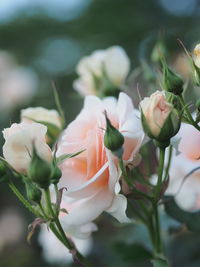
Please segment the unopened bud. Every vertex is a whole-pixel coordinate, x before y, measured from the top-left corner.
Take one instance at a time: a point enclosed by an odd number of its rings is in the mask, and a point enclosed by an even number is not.
[[[26,190],[27,198],[31,201],[32,201],[39,204],[40,203],[42,194],[41,191],[35,184],[28,181],[25,182]]]
[[[111,123],[107,116],[106,112],[105,111],[106,125],[106,129],[104,137],[104,143],[105,147],[112,151],[113,153],[119,157],[121,157],[123,153],[123,149],[122,147],[124,143],[124,137]]]
[[[49,185],[50,184],[51,168],[51,164],[43,159],[39,157],[34,147],[33,152],[33,154],[31,162],[29,167],[28,174],[28,175],[31,179],[33,181],[39,185],[39,187],[46,189]]]
[[[173,106],[172,104],[168,102],[164,92],[158,91],[154,93],[149,97],[145,97],[140,103],[141,112],[141,116],[143,128],[145,132],[150,138],[154,139],[159,142],[163,142],[165,145],[165,147],[169,145],[170,138],[174,136],[178,131],[180,127],[180,121],[181,121],[179,113]]]
[[[51,183],[56,184],[58,183],[62,175],[62,173],[59,167],[58,169],[58,166],[55,166],[52,171],[51,178]]]
[[[163,63],[163,81],[164,89],[169,92],[174,93],[172,94],[178,95],[182,94],[183,90],[183,83],[184,85],[182,78],[171,70],[167,65],[166,63]]]

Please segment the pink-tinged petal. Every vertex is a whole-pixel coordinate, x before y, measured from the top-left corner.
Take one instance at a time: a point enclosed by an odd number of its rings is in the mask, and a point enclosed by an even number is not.
[[[68,209],[69,213],[65,215],[65,223],[69,225],[71,224],[78,225],[85,224],[95,219],[104,211],[108,209],[111,204],[113,199],[113,195],[106,189],[108,188],[100,188],[100,190],[96,192],[97,193],[85,199],[77,200],[75,204],[74,202],[71,209]]]
[[[114,197],[111,207],[106,211],[109,213],[114,217],[120,222],[123,223],[128,223],[132,221],[127,217],[126,212],[127,205],[127,201],[126,197],[120,194],[119,194]]]
[[[66,192],[66,194],[67,196],[76,200],[80,199],[85,198],[93,194],[95,194],[95,192],[99,190],[99,188],[106,186],[105,180],[107,183],[108,169],[108,163],[107,163],[89,180],[88,180],[84,183],[82,183],[78,188],[78,186],[73,188]]]

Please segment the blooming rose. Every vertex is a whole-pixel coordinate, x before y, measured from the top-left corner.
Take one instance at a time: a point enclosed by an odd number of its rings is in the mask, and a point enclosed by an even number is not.
[[[181,207],[189,210],[196,209],[200,209],[200,170],[196,171],[192,174],[184,181],[184,177],[191,171],[196,168],[200,166],[200,132],[190,125],[182,123],[180,130],[177,135],[175,139],[180,139],[180,142],[178,146],[178,151],[182,153],[178,154],[177,156],[174,150],[170,170],[169,172],[170,180],[169,186],[165,194],[170,194],[174,195],[177,202]]]
[[[172,110],[173,106],[169,103],[167,101],[165,97],[164,92],[158,91],[154,92],[150,97],[145,97],[140,103],[140,107],[145,118],[146,123],[150,131],[150,134],[154,137],[158,137],[165,122]]]
[[[33,121],[42,122],[40,123],[45,122],[50,123],[60,128],[62,127],[62,123],[61,118],[59,114],[56,110],[49,110],[45,108],[41,107],[34,107],[36,108],[31,108],[23,109],[21,112],[21,121],[28,122]]]
[[[109,81],[113,86],[120,87],[124,82],[125,78],[126,78],[130,68],[130,62],[124,50],[119,46],[114,46],[104,50],[98,50],[94,52],[89,56],[87,56],[81,59],[77,67],[77,72],[80,78],[74,82],[74,87],[81,95],[97,94],[98,88],[97,83],[95,82],[94,75],[98,79],[104,79],[105,74]]]
[[[33,149],[33,145],[34,145],[39,156],[45,160],[51,161],[52,157],[52,153],[50,147],[46,144],[45,137],[47,131],[47,127],[41,124],[37,123],[31,123],[33,124],[23,122],[22,123],[16,124],[17,123],[12,124],[10,128],[4,129],[3,134],[5,141],[3,148],[3,154],[7,162],[16,170],[21,173],[27,173],[28,168],[31,161],[31,156]]]
[[[127,202],[125,197],[119,193],[120,189],[119,180],[121,173],[118,166],[118,159],[109,150],[105,148],[103,140],[106,126],[105,110],[110,121],[123,135],[125,139],[123,147],[124,151],[122,159],[126,162],[132,161],[142,142],[144,136],[138,115],[138,111],[134,109],[131,99],[125,94],[121,92],[118,101],[112,97],[108,97],[102,100],[95,96],[87,96],[82,110],[75,120],[68,126],[64,132],[58,145],[57,156],[69,153],[85,150],[77,156],[66,160],[61,164],[62,176],[58,187],[66,187],[68,191],[64,191],[63,201],[69,204],[68,213],[63,216],[64,228],[67,225],[82,225],[94,220],[105,210],[122,222],[126,222],[127,218],[125,212],[127,206]]]

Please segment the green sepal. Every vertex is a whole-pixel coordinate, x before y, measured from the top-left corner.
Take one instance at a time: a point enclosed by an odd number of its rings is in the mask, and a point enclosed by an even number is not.
[[[40,157],[39,156],[36,151],[35,147],[33,147],[33,153],[30,165],[28,171],[28,175],[31,180],[37,184],[38,184],[38,186],[45,189],[48,188],[48,187],[50,183],[50,178],[52,171],[52,165],[48,162]]]
[[[104,143],[105,147],[114,152],[118,154],[117,152],[122,152],[121,149],[124,143],[124,136],[113,126],[108,118],[107,114],[105,111],[106,125],[106,130],[104,136]]]
[[[183,87],[184,83],[181,77],[170,69],[164,60],[163,61],[163,81],[164,89],[167,91],[172,93],[176,95],[181,95],[183,91]]]
[[[28,179],[24,179],[25,186],[26,190],[27,197],[29,200],[34,202],[38,204],[40,203],[42,195],[41,191],[36,184],[32,182],[32,181]]]

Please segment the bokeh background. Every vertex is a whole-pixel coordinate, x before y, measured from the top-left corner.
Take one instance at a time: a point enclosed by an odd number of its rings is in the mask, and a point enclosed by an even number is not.
[[[0,130],[10,125],[10,123],[19,121],[19,115],[20,109],[30,106],[43,106],[47,108],[55,108],[51,82],[55,81],[68,122],[74,118],[81,108],[83,99],[73,90],[72,83],[76,77],[75,68],[80,58],[96,49],[103,49],[113,45],[120,45],[126,50],[132,64],[132,69],[136,69],[143,59],[148,59],[154,45],[159,36],[163,37],[171,59],[175,61],[184,52],[176,38],[181,39],[189,50],[200,40],[200,2],[196,0],[151,0],[145,1],[135,0],[0,0]],[[49,263],[43,259],[41,247],[37,240],[37,234],[33,238],[31,246],[26,243],[27,225],[32,222],[33,218],[29,213],[16,199],[5,184],[0,184],[0,267],[71,266],[60,263]],[[126,244],[131,244],[135,241],[143,240],[148,247],[148,236],[142,226],[132,227],[122,227],[106,214],[98,220],[100,232],[95,233],[90,258],[96,266],[151,266],[136,253],[135,261],[129,261]],[[167,233],[171,229],[167,239],[167,250],[174,267],[193,267],[200,266],[200,236],[194,235],[187,232],[174,234],[174,230],[177,226],[175,222],[163,215],[163,226]],[[131,86],[130,94],[136,94],[135,86]],[[180,60],[179,69],[185,64]],[[1,135],[0,141],[1,147],[4,141]],[[128,253],[134,253],[134,249],[129,249]],[[148,91],[148,82],[145,83],[146,89]]]

